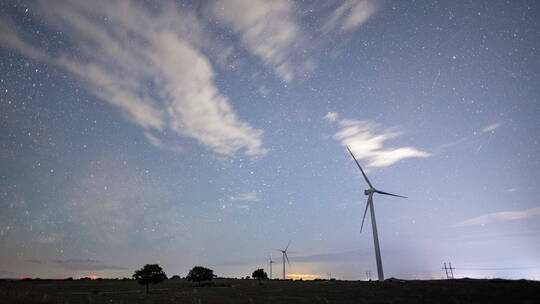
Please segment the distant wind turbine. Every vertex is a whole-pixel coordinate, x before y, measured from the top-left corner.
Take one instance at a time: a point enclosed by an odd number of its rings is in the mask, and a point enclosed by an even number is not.
[[[272,274],[272,264],[276,263],[272,260],[272,258],[271,253],[269,259],[270,273],[270,279],[273,279]]]
[[[376,258],[378,277],[379,281],[383,281],[384,277],[381,257],[378,236],[375,217],[375,213],[373,203],[373,194],[376,193],[404,198],[407,197],[381,191],[374,188],[364,172],[362,168],[358,162],[348,146],[347,145],[347,149],[356,163],[369,187],[366,191],[365,189],[364,194],[368,196],[368,198],[365,210],[362,221],[360,233],[362,230],[368,207],[370,210],[372,227],[374,243]]]
[[[287,251],[290,245],[291,241],[289,241],[289,242],[285,249],[283,250],[280,249],[276,249],[276,251],[280,251],[282,253],[283,257],[283,278],[285,281],[286,276],[285,259],[289,265],[290,267],[290,263],[287,255]]]

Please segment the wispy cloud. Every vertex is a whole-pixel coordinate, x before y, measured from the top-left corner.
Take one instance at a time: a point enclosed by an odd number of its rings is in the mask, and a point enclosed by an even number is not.
[[[79,177],[73,185],[64,190],[63,205],[59,209],[58,216],[65,218],[66,222],[77,229],[81,239],[86,240],[78,247],[111,246],[119,248],[128,244],[141,241],[149,243],[156,243],[162,240],[173,238],[184,225],[180,224],[170,225],[178,220],[179,216],[174,205],[167,203],[172,194],[159,183],[150,171],[122,165],[121,157],[110,154],[98,159],[92,164],[79,168],[80,172],[73,173]]]
[[[458,146],[470,144],[476,141],[482,137],[478,136],[488,133],[494,133],[496,129],[497,129],[503,125],[502,122],[496,122],[486,126],[479,131],[475,130],[470,135],[464,136],[458,139],[441,145],[435,149],[435,154],[436,153]],[[482,146],[480,145],[476,153],[480,150]]]
[[[351,250],[347,251],[327,253],[311,255],[297,256],[291,257],[291,260],[297,262],[325,262],[348,261],[357,260],[361,257],[370,254],[365,250]]]
[[[503,124],[499,122],[497,122],[492,124],[491,124],[487,126],[482,129],[482,133],[493,132]]]
[[[42,260],[34,259],[29,259],[25,260],[26,262],[34,264],[46,264],[47,262]]]
[[[64,260],[57,260],[53,262],[68,270],[80,271],[81,270],[126,270],[130,268],[114,265],[110,265],[106,264],[101,261],[89,259],[66,259]]]
[[[330,122],[334,122],[335,121],[339,118],[338,113],[334,112],[328,112],[323,118],[328,121]]]
[[[295,13],[294,3],[286,0],[275,0],[271,1],[261,0],[226,0],[224,1],[213,1],[209,8],[210,13],[216,20],[228,26],[241,37],[242,45],[250,52],[261,59],[268,66],[284,81],[291,82],[299,73],[312,68],[312,61],[304,55],[306,36],[302,31],[298,18]]]
[[[355,29],[364,23],[382,7],[382,1],[378,0],[347,0],[338,6],[330,15],[323,26],[323,31],[328,32],[336,28],[342,31],[345,31]]]
[[[14,272],[6,270],[1,270],[0,268],[0,278],[12,278],[20,276],[20,275]]]
[[[244,193],[241,193],[230,197],[229,200],[229,204],[234,207],[240,209],[246,210],[250,210],[251,207],[249,203],[254,202],[260,201],[260,199],[257,193],[255,192],[248,192]]]
[[[340,141],[343,146],[349,146],[357,159],[363,159],[368,160],[367,167],[387,167],[403,159],[417,157],[430,157],[429,153],[420,150],[414,147],[409,146],[394,148],[384,148],[385,141],[403,135],[403,131],[396,128],[384,130],[381,130],[380,126],[371,121],[339,119],[337,113],[329,112],[324,118],[331,122],[336,122],[340,128],[338,132],[334,135],[334,139]]]
[[[207,39],[197,14],[188,10],[180,11],[173,2],[162,2],[161,7],[150,9],[141,3],[129,1],[114,2],[73,0],[69,1],[48,1],[39,5],[40,14],[50,26],[61,31],[63,36],[78,54],[70,53],[67,48],[53,53],[26,41],[26,32],[20,32],[8,16],[1,16],[0,29],[2,45],[18,51],[23,55],[62,67],[80,77],[92,93],[121,110],[125,117],[145,130],[171,130],[178,135],[190,137],[217,153],[231,155],[242,149],[246,155],[255,156],[265,155],[266,151],[262,145],[262,131],[239,119],[227,97],[221,94],[214,84],[214,71],[212,65],[201,49]],[[157,143],[154,137],[147,137],[153,144]]]
[[[182,147],[180,145],[174,144],[167,144],[161,139],[151,134],[152,133],[145,132],[144,134],[150,144],[162,150],[175,152],[179,152],[182,151]]]
[[[454,227],[459,227],[479,225],[484,225],[495,222],[503,222],[517,220],[535,216],[540,216],[540,208],[532,208],[528,209],[519,211],[508,211],[491,213],[472,218],[456,224],[455,223]]]
[[[256,192],[248,192],[246,193],[242,193],[231,197],[230,200],[233,201],[259,201],[260,199],[257,194]]]

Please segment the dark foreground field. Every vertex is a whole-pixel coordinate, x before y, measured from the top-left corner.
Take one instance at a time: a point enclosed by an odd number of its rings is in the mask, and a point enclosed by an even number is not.
[[[148,296],[144,295],[142,287],[133,281],[105,280],[81,281],[0,281],[0,303],[130,303],[276,303],[532,303],[540,303],[540,282],[522,281],[480,280],[412,281],[400,282],[312,281],[264,281],[262,285],[253,280],[215,279],[212,286],[201,286],[182,280],[169,280],[157,285],[152,285]]]

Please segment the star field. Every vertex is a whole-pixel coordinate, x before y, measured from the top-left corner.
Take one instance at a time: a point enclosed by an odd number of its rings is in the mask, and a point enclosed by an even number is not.
[[[242,277],[280,257],[278,250],[291,241],[291,273],[324,278],[329,271],[338,279],[365,279],[365,272],[376,270],[369,218],[360,235],[366,185],[345,147],[349,145],[377,189],[404,195],[409,199],[375,197],[375,208],[386,277],[441,278],[442,262],[452,262],[456,276],[540,279],[539,231],[540,197],[540,7],[536,1],[390,1],[368,0],[324,1],[87,1],[64,1],[2,1],[0,9],[0,277],[129,276],[144,263],[159,263],[167,274],[184,276],[193,265],[210,266],[218,276]]]

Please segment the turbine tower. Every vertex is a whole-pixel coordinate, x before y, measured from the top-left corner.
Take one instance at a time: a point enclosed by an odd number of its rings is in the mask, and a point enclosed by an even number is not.
[[[347,149],[356,163],[369,187],[369,189],[365,190],[364,193],[368,198],[362,221],[361,228],[360,232],[362,232],[364,222],[367,212],[368,208],[370,209],[372,228],[374,243],[376,259],[378,276],[379,281],[383,281],[384,279],[383,269],[381,256],[380,251],[378,236],[376,224],[374,207],[373,202],[373,194],[376,193],[404,198],[407,197],[381,191],[374,188],[360,165],[356,159],[354,155],[347,145]]]
[[[284,281],[286,277],[286,273],[285,262],[286,260],[290,267],[290,263],[287,255],[287,251],[290,245],[291,241],[289,241],[289,242],[285,249],[284,250],[278,249],[276,249],[276,250],[281,252],[283,256],[283,275],[283,279]]]
[[[276,263],[272,260],[272,258],[271,253],[269,259],[270,273],[270,279],[273,279],[272,274],[272,264]]]

